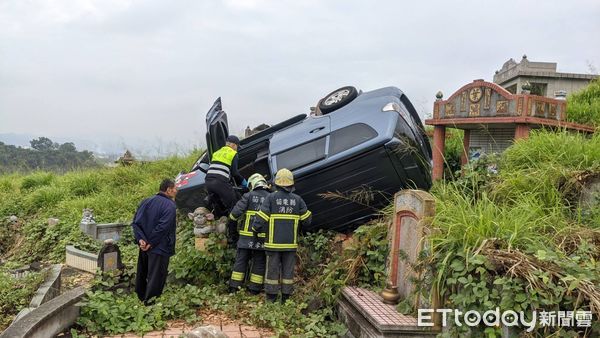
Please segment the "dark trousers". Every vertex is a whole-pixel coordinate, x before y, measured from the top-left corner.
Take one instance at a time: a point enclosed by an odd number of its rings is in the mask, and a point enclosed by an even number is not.
[[[250,274],[248,286],[248,289],[255,291],[260,291],[263,287],[265,268],[265,254],[263,250],[240,249],[238,248],[231,278],[229,283],[230,287],[236,288],[241,286],[246,278],[246,273],[250,259],[252,259],[252,265],[250,270]]]
[[[214,203],[219,203],[227,210],[223,210],[225,216],[227,216],[237,201],[237,196],[232,186],[229,182],[225,182],[219,179],[207,178],[205,182],[205,186],[208,193],[214,196],[218,197],[219,201],[211,201]]]
[[[140,300],[146,303],[153,297],[157,297],[161,295],[165,284],[168,272],[169,257],[146,252],[139,250],[136,279],[136,292]]]
[[[280,290],[283,295],[290,295],[293,291],[293,286],[294,270],[296,258],[296,251],[265,251],[266,257],[265,293],[270,294],[278,294]]]

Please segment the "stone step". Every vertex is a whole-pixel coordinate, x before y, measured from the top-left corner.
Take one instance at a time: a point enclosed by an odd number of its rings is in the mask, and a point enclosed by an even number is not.
[[[348,337],[435,337],[440,332],[434,330],[430,327],[421,327],[417,325],[417,320],[415,317],[404,315],[398,312],[394,305],[384,304],[381,296],[372,291],[366,289],[355,287],[345,287],[342,292],[341,298],[338,304],[340,318],[346,325],[348,329]]]

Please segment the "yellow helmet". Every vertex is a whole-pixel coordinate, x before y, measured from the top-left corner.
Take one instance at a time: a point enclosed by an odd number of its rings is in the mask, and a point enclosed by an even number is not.
[[[285,168],[279,170],[276,174],[275,179],[275,184],[282,187],[286,187],[293,186],[294,184],[294,180],[293,173],[289,170]]]
[[[251,175],[248,180],[248,185],[250,190],[253,190],[258,187],[263,187],[267,189],[268,185],[265,178],[260,174],[258,173],[254,173],[256,174]]]

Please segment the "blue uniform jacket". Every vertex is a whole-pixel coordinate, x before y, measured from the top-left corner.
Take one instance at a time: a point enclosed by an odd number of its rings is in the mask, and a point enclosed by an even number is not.
[[[136,243],[138,245],[141,238],[152,246],[148,252],[165,256],[171,256],[175,254],[176,224],[176,209],[175,202],[162,193],[158,194],[142,201],[135,214],[132,225]]]

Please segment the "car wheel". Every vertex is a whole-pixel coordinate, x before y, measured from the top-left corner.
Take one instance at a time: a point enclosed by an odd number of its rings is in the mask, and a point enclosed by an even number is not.
[[[358,92],[356,88],[352,86],[345,86],[334,91],[325,96],[319,103],[319,108],[323,114],[326,114],[334,111],[348,104],[358,96]]]

